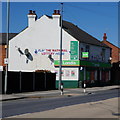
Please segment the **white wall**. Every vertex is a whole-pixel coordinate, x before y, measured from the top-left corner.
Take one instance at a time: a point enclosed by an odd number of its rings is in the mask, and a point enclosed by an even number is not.
[[[9,59],[8,70],[11,71],[33,71],[39,69],[44,70],[42,69],[48,70],[55,71],[54,64],[52,64],[48,57],[49,54],[54,54],[51,56],[55,59],[53,60],[59,60],[59,56],[60,42],[60,33],[59,18],[49,18],[45,15],[41,17],[41,18],[34,22],[34,25],[32,25],[13,38],[9,43]],[[62,58],[64,60],[70,60],[70,41],[77,41],[76,39],[63,30],[63,46],[64,54]],[[96,46],[90,45],[90,56],[90,60],[92,59],[91,57],[94,56],[98,56],[100,57],[99,61],[101,61],[101,57],[100,55],[102,48],[98,46]],[[29,49],[29,51],[31,54],[33,58],[33,61],[30,61],[29,59],[28,63],[26,63],[27,59],[25,55],[20,55],[20,54],[17,49],[18,48],[19,48],[24,52],[25,49]],[[110,55],[110,50],[106,48],[106,62],[107,62]],[[84,43],[80,43],[80,47],[86,48]],[[37,51],[37,55],[36,53]]]
[[[58,50],[60,47],[60,27],[57,18],[53,19],[49,18],[48,17],[44,15],[34,23],[35,24],[27,28],[11,40],[10,39],[9,46],[9,63],[8,67],[9,71],[33,71],[37,69],[45,69],[54,71],[55,69],[53,64],[51,64],[51,62],[48,57],[48,55],[50,52],[46,50],[51,50],[52,53],[56,55],[53,55],[52,56],[55,60],[59,60],[59,55],[57,55],[55,54],[58,52],[54,52],[54,50]],[[69,54],[70,48],[70,41],[76,41],[75,39],[63,30],[63,48],[65,51],[63,56],[63,60],[69,60],[70,58],[70,52]],[[26,56],[24,55],[20,55],[17,49],[18,48],[20,48],[24,53],[25,48],[29,49],[30,52],[33,57],[33,61],[31,61],[29,60],[27,64],[26,61]],[[48,53],[47,55],[42,55],[45,54]],[[37,51],[37,54],[34,52]]]

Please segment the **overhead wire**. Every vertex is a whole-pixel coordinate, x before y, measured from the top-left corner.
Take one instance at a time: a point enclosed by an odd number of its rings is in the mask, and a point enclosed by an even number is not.
[[[83,11],[90,12],[93,14],[95,14],[99,16],[99,15],[102,16],[111,18],[115,19],[113,18],[117,17],[117,13],[115,17],[115,14],[113,15],[100,11],[97,11],[93,9],[86,8],[81,6],[76,5],[72,5],[69,3],[68,5],[67,3],[63,6],[67,8],[68,6],[68,8],[71,7],[77,9],[79,9]],[[90,5],[89,4],[89,6],[90,6]],[[95,6],[95,5],[94,4],[94,6]],[[101,7],[102,7],[102,6],[101,5]],[[116,12],[117,12],[117,11],[116,10]]]
[[[65,5],[64,3],[64,16],[67,16],[64,18],[69,18],[70,23],[72,21],[73,24],[76,23],[78,24],[76,25],[80,25],[80,18],[81,20],[84,16],[83,15],[81,19],[81,16],[79,15],[77,15],[81,12],[78,12],[78,14],[75,14],[74,15],[75,10],[74,9],[70,12],[69,13],[69,9],[73,8],[77,9],[82,10],[81,13],[82,11],[86,11],[90,13],[97,14],[97,16],[103,16],[102,18],[99,19],[102,19],[104,17],[107,17],[111,18],[112,21],[113,19],[117,21],[116,17],[118,16],[115,17],[115,15],[109,15],[105,13],[102,12],[104,11],[95,11],[95,10],[80,6],[76,5],[74,5],[71,3],[68,4],[67,2]],[[85,24],[81,27],[82,26],[77,26],[86,31],[84,28],[86,28],[83,26],[87,26]],[[101,6],[102,8],[102,5]]]

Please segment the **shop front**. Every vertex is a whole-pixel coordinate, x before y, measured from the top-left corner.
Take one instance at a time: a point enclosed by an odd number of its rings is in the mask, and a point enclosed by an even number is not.
[[[80,83],[86,83],[86,84],[88,87],[93,86],[99,86],[104,84],[108,84],[106,83],[110,82],[110,78],[111,80],[110,75],[111,73],[110,72],[111,64],[107,63],[98,62],[84,61],[80,61],[80,66],[83,68],[80,72]]]
[[[80,62],[76,60],[63,60],[62,63],[62,83],[64,84],[64,88],[77,88],[78,87],[79,75],[78,77],[79,71],[79,67],[80,63],[79,65]],[[59,61],[57,60],[55,60],[54,65],[55,65],[56,79],[56,88],[58,88],[59,82]]]
[[[80,60],[81,61],[75,60],[63,60],[62,63],[62,82],[64,83],[64,87],[67,88],[75,88],[82,87],[84,82],[85,82],[88,87],[91,86],[99,86],[101,84],[106,83],[110,81],[110,72],[111,64],[107,63],[88,61],[84,61]],[[56,73],[56,86],[58,89],[59,79],[59,61],[57,60],[55,60],[54,65],[55,65]]]

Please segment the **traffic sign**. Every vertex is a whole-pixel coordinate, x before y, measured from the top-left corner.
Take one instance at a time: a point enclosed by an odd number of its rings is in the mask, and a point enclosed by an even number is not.
[[[8,64],[8,58],[4,58],[4,64]]]

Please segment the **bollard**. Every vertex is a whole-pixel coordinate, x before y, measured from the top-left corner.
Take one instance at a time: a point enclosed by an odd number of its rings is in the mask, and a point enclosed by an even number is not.
[[[61,95],[63,95],[63,87],[64,89],[63,84],[62,82],[60,87],[61,91]]]
[[[84,82],[84,93],[86,93],[86,84]]]

